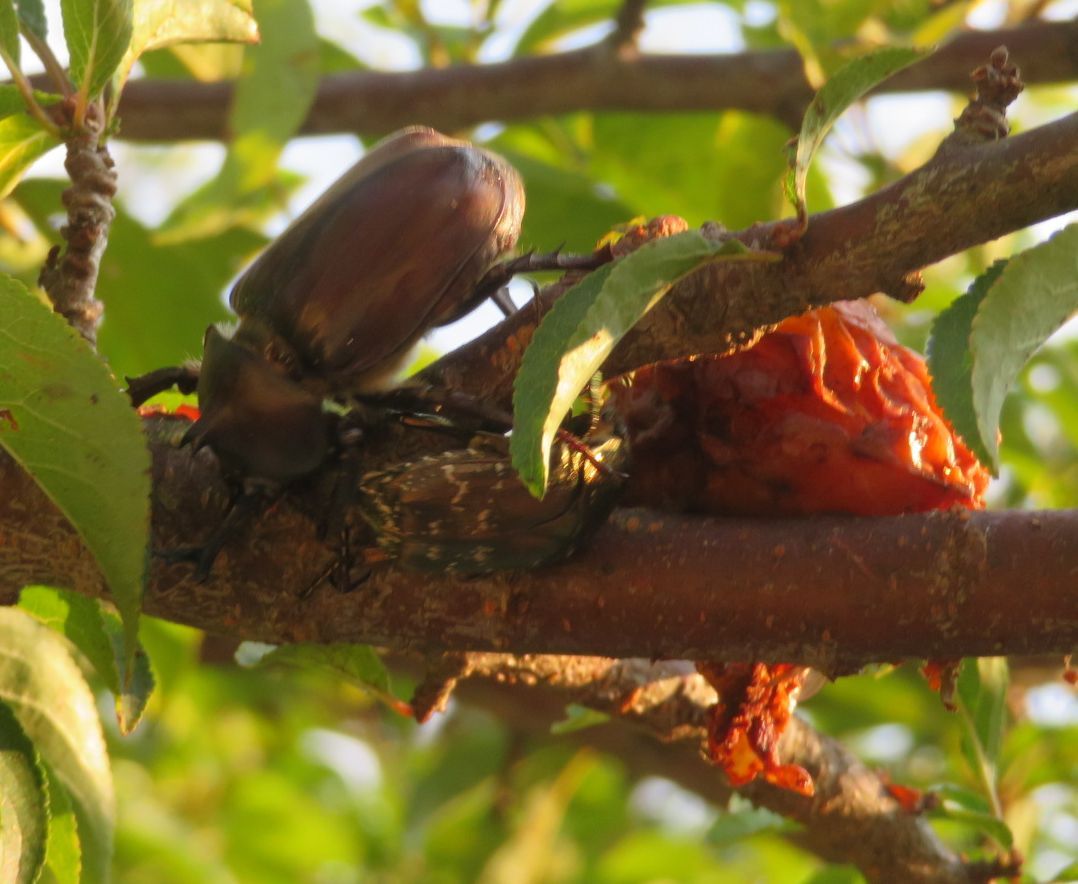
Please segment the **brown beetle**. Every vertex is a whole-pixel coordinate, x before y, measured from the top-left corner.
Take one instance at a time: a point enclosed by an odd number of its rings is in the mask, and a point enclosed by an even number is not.
[[[402,566],[414,570],[476,575],[502,570],[531,568],[565,558],[584,543],[606,518],[616,502],[625,483],[623,470],[629,454],[621,436],[607,428],[587,436],[588,449],[562,442],[555,447],[547,492],[542,501],[532,497],[510,464],[504,439],[496,438],[479,447],[447,452],[363,476],[359,492],[360,510],[377,535],[379,545]]]
[[[238,280],[229,299],[240,320],[232,336],[214,326],[207,330],[198,388],[201,416],[184,438],[199,447],[209,445],[229,471],[262,485],[279,485],[313,472],[325,459],[332,444],[332,429],[321,404],[326,396],[379,389],[393,377],[418,339],[432,327],[452,321],[475,306],[477,284],[499,255],[516,244],[524,208],[524,192],[519,176],[507,162],[485,150],[425,128],[408,128],[388,137],[371,150],[271,244]]]

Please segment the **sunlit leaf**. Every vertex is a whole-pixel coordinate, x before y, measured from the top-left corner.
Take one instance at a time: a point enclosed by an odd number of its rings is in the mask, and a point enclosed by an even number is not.
[[[146,653],[140,645],[136,647],[130,669],[125,661],[122,624],[114,615],[101,609],[97,601],[77,593],[45,587],[26,587],[21,593],[19,605],[39,620],[62,634],[87,658],[115,697],[117,718],[121,733],[129,734],[138,722],[155,685]]]
[[[178,206],[162,230],[167,241],[177,241],[194,235],[205,236],[228,229],[236,223],[236,209],[245,210],[251,200],[262,203],[276,192],[282,199],[288,192],[276,186],[277,162],[285,143],[297,132],[314,97],[319,77],[320,46],[309,5],[288,0],[263,0],[258,7],[258,20],[262,38],[260,45],[247,47],[243,75],[237,82],[228,125],[234,136],[220,174]]]
[[[42,127],[41,123],[26,113],[15,113],[0,120],[0,198],[7,196],[14,188],[23,174],[35,160],[59,144],[58,140]]]
[[[8,884],[33,884],[37,879],[45,862],[48,826],[47,795],[45,776],[32,743],[24,732],[11,708],[0,700],[0,879]]]
[[[120,674],[120,688],[115,697],[117,721],[121,734],[126,735],[131,733],[140,721],[155,686],[155,681],[146,652],[140,645],[136,646],[130,660],[125,657],[124,638],[121,621],[110,613],[102,612],[103,624],[112,646],[116,666]]]
[[[96,600],[75,592],[41,586],[31,586],[23,589],[20,595],[19,607],[28,612],[41,622],[65,636],[88,660],[107,687],[114,693],[118,693],[120,682],[111,640],[105,629],[99,604]]]
[[[805,194],[808,171],[815,155],[834,122],[852,104],[881,82],[925,55],[927,50],[893,47],[888,47],[857,58],[840,68],[817,93],[806,111],[786,182],[787,196],[796,208],[802,223],[806,223],[807,213]]]
[[[149,456],[137,416],[110,373],[81,337],[60,317],[14,279],[1,278],[0,291],[0,444],[19,462],[72,523],[96,558],[124,620],[129,651],[133,653],[144,578],[149,531]]]
[[[998,468],[998,424],[1003,402],[1029,357],[1078,310],[1078,224],[1071,224],[1045,242],[1012,258],[984,297],[972,323],[971,335],[973,403],[980,435],[993,466]]]
[[[81,878],[82,854],[78,831],[78,823],[71,800],[63,786],[48,765],[43,763],[46,775],[48,792],[49,824],[46,854],[46,866],[55,884],[78,884]]]
[[[988,761],[995,765],[998,759],[1007,717],[1006,693],[1009,683],[1009,672],[1006,658],[1001,657],[971,659],[964,662],[958,682],[958,693],[960,701],[971,716],[976,736]]]
[[[26,105],[22,94],[14,84],[4,82],[0,87],[0,118],[5,118],[25,111]],[[59,95],[34,89],[33,95],[36,102],[44,108],[61,100]]]
[[[108,758],[93,696],[66,647],[64,639],[26,613],[14,608],[0,608],[0,699],[11,708],[24,731],[71,798],[77,819],[85,873],[87,881],[103,882],[108,879],[113,833],[113,793]]]
[[[598,269],[564,294],[539,326],[527,350],[514,385],[514,427],[510,447],[513,464],[531,493],[540,498],[545,493],[551,446],[559,426],[578,395],[623,335],[659,302],[677,280],[707,262],[725,260],[768,260],[774,256],[751,252],[737,240],[720,243],[708,239],[695,230],[649,242],[615,263]]]
[[[628,206],[613,196],[599,192],[590,178],[577,171],[551,164],[516,149],[511,140],[497,139],[491,146],[508,160],[520,173],[524,181],[528,204],[522,227],[521,242],[524,247],[546,251],[564,245],[568,251],[590,251],[594,246],[598,234],[633,215]]]
[[[15,7],[12,0],[0,0],[0,54],[8,66],[18,68],[20,59],[20,47],[19,24]]]
[[[219,42],[254,43],[259,39],[258,27],[247,0],[134,0],[132,33],[130,43],[116,72],[117,85],[122,87],[135,61],[145,52],[182,43]]]
[[[990,837],[1002,848],[1007,851],[1013,847],[1014,837],[1010,829],[1004,821],[988,813],[980,813],[967,810],[959,805],[944,801],[940,807],[932,811],[931,815],[935,818],[943,818],[963,823]]]
[[[1006,265],[1006,261],[998,261],[974,281],[967,291],[936,317],[927,345],[928,366],[933,379],[933,391],[948,420],[983,463],[990,463],[990,455],[981,437],[973,402],[972,374],[973,364],[970,341],[973,320],[985,296]]]
[[[71,58],[70,73],[74,82],[86,97],[95,98],[109,81],[127,50],[132,36],[132,0],[61,0],[65,37]]]

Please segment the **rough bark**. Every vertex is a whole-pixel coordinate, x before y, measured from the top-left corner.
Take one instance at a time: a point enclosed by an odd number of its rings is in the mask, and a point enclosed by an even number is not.
[[[270,642],[355,641],[426,653],[460,650],[726,660],[762,659],[804,662],[836,675],[870,662],[905,658],[1067,652],[1078,645],[1078,609],[1073,602],[1073,574],[1078,568],[1078,512],[936,513],[877,519],[832,518],[762,521],[693,518],[639,511],[618,511],[586,549],[561,566],[471,579],[409,572],[382,565],[357,590],[343,595],[324,582],[307,598],[299,597],[332,563],[336,550],[317,539],[310,497],[294,494],[262,518],[247,537],[225,549],[208,583],[195,583],[190,565],[155,561],[144,607],[147,613],[237,638]],[[6,493],[0,504],[0,591],[34,583],[58,584],[99,596],[104,590],[96,567],[65,520],[17,466],[7,458],[0,461],[0,482]],[[154,547],[168,549],[199,540],[219,523],[226,499],[212,456],[173,449],[160,435],[155,442]],[[182,421],[156,421],[151,428],[176,435]]]
[[[487,655],[471,655],[471,679],[459,688],[462,698],[488,705],[511,721],[520,720],[531,732],[539,732],[561,717],[565,703],[574,702],[609,713],[618,721],[574,733],[569,739],[614,753],[637,775],[663,775],[722,807],[732,793],[721,773],[706,763],[697,749],[705,735],[707,710],[715,695],[699,676],[670,664],[585,657]],[[810,799],[759,781],[737,791],[755,803],[804,825],[802,842],[820,856],[856,865],[869,881],[920,884],[968,884],[989,879],[990,865],[966,862],[941,844],[923,817],[906,812],[886,790],[884,782],[841,745],[795,717],[780,743],[782,760],[804,766],[814,777],[815,793]],[[637,724],[636,730],[624,727],[624,720]]]

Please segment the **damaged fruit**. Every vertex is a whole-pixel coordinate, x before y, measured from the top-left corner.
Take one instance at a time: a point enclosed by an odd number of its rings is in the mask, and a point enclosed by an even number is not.
[[[727,356],[704,355],[647,366],[608,385],[633,451],[633,473],[625,495],[628,503],[719,515],[802,516],[823,513],[880,516],[954,507],[982,508],[990,475],[947,423],[935,400],[923,357],[899,344],[868,302],[843,302],[788,319],[749,348]],[[711,715],[706,752],[736,786],[761,777],[774,784],[808,796],[814,791],[810,775],[800,767],[782,764],[776,746],[792,714],[808,670],[791,664],[720,664],[703,662],[696,665],[721,696]]]

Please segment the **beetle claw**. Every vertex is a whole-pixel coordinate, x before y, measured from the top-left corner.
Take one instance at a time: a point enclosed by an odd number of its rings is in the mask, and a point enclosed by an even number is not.
[[[507,286],[502,286],[496,290],[491,294],[490,299],[502,312],[505,317],[511,316],[515,313],[517,308],[511,297]]]
[[[204,546],[187,546],[170,549],[154,549],[151,554],[169,564],[191,564],[196,566],[193,578],[195,582],[201,584],[206,582],[210,574],[220,546],[214,548],[210,545]]]

